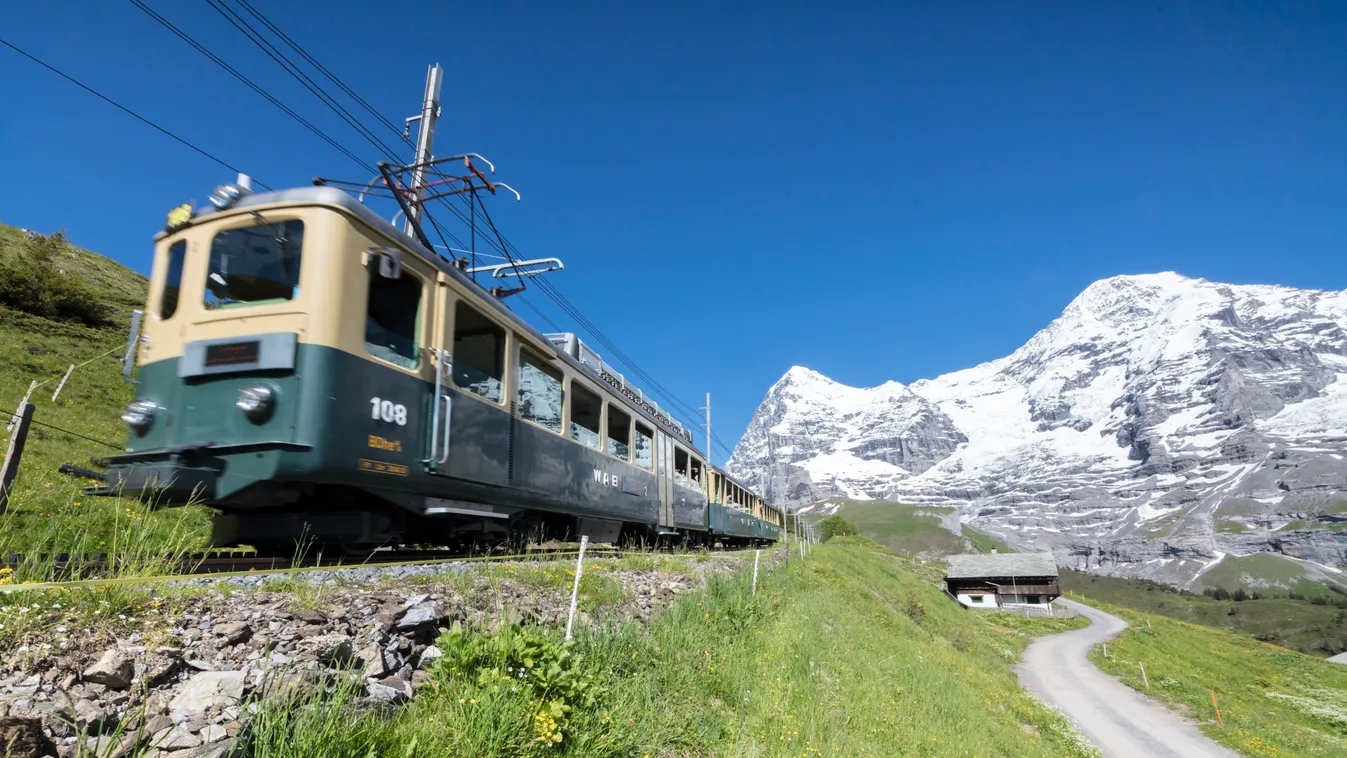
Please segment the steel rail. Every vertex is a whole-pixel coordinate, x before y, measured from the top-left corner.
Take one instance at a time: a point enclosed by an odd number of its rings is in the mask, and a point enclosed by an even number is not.
[[[502,555],[460,555],[435,558],[428,557],[430,550],[416,556],[394,561],[353,563],[338,562],[259,568],[255,566],[245,570],[224,567],[223,562],[233,561],[235,566],[248,561],[265,562],[286,562],[290,559],[270,557],[209,559],[217,562],[219,570],[194,571],[186,573],[145,576],[114,577],[52,582],[38,582],[0,585],[0,595],[21,592],[163,583],[205,578],[225,578],[270,575],[290,575],[326,571],[388,568],[413,565],[438,565],[456,563],[482,563],[556,559],[577,556],[580,550],[543,550],[526,553]],[[679,555],[668,551],[590,548],[586,554],[598,557],[617,558],[633,555]],[[733,556],[754,548],[712,551],[716,555]]]

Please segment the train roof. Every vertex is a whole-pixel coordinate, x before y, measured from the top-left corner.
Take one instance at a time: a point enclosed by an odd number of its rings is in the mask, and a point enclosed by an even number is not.
[[[195,210],[187,223],[155,234],[156,241],[183,228],[221,214],[276,204],[313,205],[338,205],[375,229],[413,251],[466,287],[521,330],[527,332],[538,341],[551,346],[558,357],[585,373],[595,373],[595,369],[555,341],[556,335],[546,335],[540,332],[453,263],[437,252],[428,249],[418,240],[402,231],[344,190],[328,186],[313,186],[258,192],[246,192],[224,209],[207,207]],[[630,386],[642,400],[635,401],[619,390],[616,395],[623,398],[624,404],[645,417],[656,426],[679,439],[709,462],[709,456],[698,450],[692,441],[690,433],[675,421],[665,419],[643,406],[641,402],[653,404],[636,388]],[[621,383],[626,384],[623,375],[612,372]]]

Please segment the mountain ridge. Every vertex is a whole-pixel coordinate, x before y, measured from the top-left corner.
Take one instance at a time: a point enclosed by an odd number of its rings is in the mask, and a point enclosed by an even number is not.
[[[933,378],[868,388],[848,387],[806,367],[792,367],[768,392],[726,467],[773,501],[799,505],[840,496],[959,506],[964,519],[1027,548],[1052,548],[1066,566],[1189,584],[1225,556],[1269,551],[1309,562],[1306,573],[1336,579],[1333,567],[1347,562],[1347,521],[1335,513],[1347,494],[1347,294],[1270,285],[1230,285],[1164,272],[1111,277],[1093,283],[1072,300],[1059,316],[1009,355]]]

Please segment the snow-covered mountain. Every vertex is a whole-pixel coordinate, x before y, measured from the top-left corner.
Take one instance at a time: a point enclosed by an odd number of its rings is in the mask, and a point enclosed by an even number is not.
[[[807,368],[793,367],[770,389],[726,468],[773,501],[797,505],[840,495],[959,506],[965,520],[1025,547],[1051,547],[1065,566],[1186,583],[1225,557],[1273,551],[1296,560],[1313,576],[1347,579],[1333,568],[1347,561],[1347,294],[1270,286],[1226,285],[1164,273],[1110,278],[1092,284],[1054,321],[1008,357],[907,386],[894,382],[866,389],[845,386]]]

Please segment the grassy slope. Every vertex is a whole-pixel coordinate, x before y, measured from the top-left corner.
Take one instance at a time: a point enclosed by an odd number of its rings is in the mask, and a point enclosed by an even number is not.
[[[1217,600],[1201,595],[1182,593],[1152,582],[1098,576],[1062,569],[1061,579],[1064,590],[1083,594],[1090,599],[1251,636],[1308,654],[1323,657],[1347,650],[1347,611],[1333,606],[1317,605],[1301,600],[1274,598],[1241,601]]]
[[[830,502],[841,503],[839,514],[858,527],[861,533],[894,551],[938,557],[967,552],[971,549],[978,552],[989,552],[994,549],[1003,552],[1014,552],[1013,548],[1001,540],[964,524],[960,525],[961,534],[956,534],[941,526],[940,516],[954,513],[954,508],[935,506],[920,506],[888,501],[836,499]]]
[[[952,513],[954,509],[932,506],[919,506],[880,500],[858,501],[860,500],[832,500],[842,505],[838,513],[858,528],[862,534],[892,550],[911,554],[946,555],[965,552],[967,548],[964,538],[942,527],[940,521],[941,514]]]
[[[118,445],[125,439],[125,426],[118,420],[122,408],[133,397],[133,387],[120,378],[120,360],[126,341],[125,326],[132,310],[144,301],[146,278],[106,258],[76,249],[63,269],[92,283],[112,308],[118,326],[99,329],[39,318],[0,305],[0,411],[13,412],[32,381],[45,382],[29,399],[36,405],[34,420]],[[81,497],[80,490],[89,483],[57,474],[57,466],[67,462],[88,467],[90,457],[117,454],[118,450],[34,424],[28,438],[23,463],[7,513],[0,517],[0,554],[43,551],[74,552],[110,550],[119,520],[139,519],[132,532],[140,544],[162,545],[194,540],[206,534],[205,515],[198,509],[145,516],[138,508],[122,500]],[[16,255],[23,237],[20,230],[0,224],[0,256]],[[92,361],[74,371],[55,402],[50,398],[67,367]]]
[[[1017,552],[1012,546],[997,538],[967,525],[963,524],[961,528],[963,535],[978,552],[988,553],[994,550],[1004,553],[1010,553]]]
[[[998,756],[1091,755],[1090,749],[1078,744],[1061,717],[1034,700],[1017,685],[1011,666],[1031,635],[1079,623],[973,613],[953,605],[930,582],[939,577],[911,560],[885,554],[854,538],[838,538],[783,570],[763,571],[756,596],[749,592],[750,568],[731,579],[714,577],[706,590],[683,597],[645,630],[633,626],[581,634],[575,651],[583,655],[573,669],[548,677],[562,685],[544,691],[537,673],[499,687],[511,659],[497,655],[464,667],[463,644],[450,635],[440,639],[448,662],[411,706],[388,721],[370,713],[353,723],[338,697],[314,703],[320,710],[274,708],[264,713],[266,744],[255,745],[253,755],[330,758],[401,755],[415,744],[415,754],[494,756],[538,755],[577,756]],[[566,697],[571,709],[557,724],[541,718],[538,704],[585,675],[596,677],[580,697]],[[323,733],[323,724],[290,724],[283,713],[325,713],[335,732]],[[563,739],[555,746],[540,745],[538,737],[559,730]],[[477,640],[467,646],[480,651],[487,643]],[[303,735],[324,733],[321,744]]]
[[[1228,555],[1198,578],[1198,584],[1203,588],[1223,588],[1230,591],[1240,588],[1273,591],[1294,591],[1310,597],[1317,595],[1342,597],[1345,593],[1333,591],[1329,584],[1334,584],[1340,589],[1347,591],[1347,582],[1337,580],[1325,572],[1317,572],[1317,582],[1305,565],[1280,555],[1272,553],[1257,553],[1243,556]]]
[[[1097,666],[1147,695],[1179,705],[1210,737],[1248,756],[1293,756],[1297,758],[1339,758],[1347,753],[1347,666],[1327,662],[1235,634],[1098,603],[1092,597],[1091,602],[1129,620],[1133,626],[1108,646],[1109,658],[1098,648],[1090,656]],[[1224,724],[1218,724],[1210,701],[1214,691]],[[1138,662],[1143,664],[1151,687],[1145,687]]]

